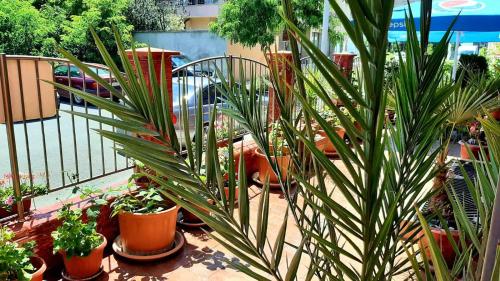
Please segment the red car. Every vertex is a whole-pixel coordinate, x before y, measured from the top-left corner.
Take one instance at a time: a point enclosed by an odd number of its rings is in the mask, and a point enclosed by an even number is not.
[[[73,65],[62,64],[55,67],[54,70],[54,78],[55,82],[75,88],[93,94],[101,96],[99,97],[109,98],[112,96],[107,89],[97,83],[94,79],[87,75],[84,75],[83,71],[77,67]],[[116,79],[112,78],[110,73],[108,70],[104,69],[99,64],[89,65],[90,69],[104,79],[111,83],[114,88],[119,90],[120,87]],[[68,91],[61,89],[57,89],[58,96],[69,99],[71,96]],[[80,96],[72,95],[74,103],[81,105],[85,102]],[[118,101],[117,97],[113,97],[113,100]]]

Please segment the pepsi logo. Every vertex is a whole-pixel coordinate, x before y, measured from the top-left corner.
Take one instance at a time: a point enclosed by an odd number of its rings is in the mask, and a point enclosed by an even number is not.
[[[486,6],[484,2],[471,0],[446,0],[439,3],[439,7],[443,9],[444,10],[456,12],[465,11],[475,11],[483,9]]]

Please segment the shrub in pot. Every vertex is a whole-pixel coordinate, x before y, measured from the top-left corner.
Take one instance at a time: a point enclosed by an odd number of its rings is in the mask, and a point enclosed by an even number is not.
[[[150,185],[146,187],[134,190],[132,185],[128,185],[125,190],[122,188],[113,191],[119,191],[120,193],[111,204],[112,210],[112,216],[118,216],[121,243],[124,250],[129,253],[148,253],[162,250],[170,248],[174,242],[177,218],[179,207],[164,196],[157,187]]]
[[[225,198],[229,200],[229,180],[230,162],[229,151],[228,147],[218,147],[217,152],[218,157],[218,161],[223,182]],[[184,220],[184,222],[191,223],[199,223],[203,222],[196,216],[184,208],[182,211]],[[200,171],[203,180],[206,182],[207,176],[207,172],[206,167],[202,167]],[[218,188],[217,186],[213,186],[212,188],[217,195],[219,200],[222,200],[220,192],[221,191],[217,192]],[[199,206],[196,206],[197,209],[204,212],[204,213],[208,214],[211,212],[207,209],[203,208]],[[235,200],[237,200],[239,194],[239,190],[236,185],[234,195]],[[208,202],[214,203],[212,199],[206,198]]]
[[[58,216],[62,223],[52,234],[54,241],[54,253],[60,253],[62,257],[67,275],[73,279],[83,279],[91,277],[97,274],[100,270],[104,251],[107,241],[105,237],[96,231],[96,222],[99,212],[91,208],[87,209],[86,214],[86,223],[83,218],[84,213],[81,209],[77,208],[72,209],[70,204],[67,204],[59,211]]]
[[[12,241],[15,235],[8,227],[4,226],[0,228],[0,280],[11,281],[42,281],[46,266],[42,258],[33,256],[33,249],[35,245],[34,242],[28,242],[21,245]]]
[[[226,198],[229,198],[229,172],[230,170],[229,165],[234,165],[234,163],[230,163],[229,150],[227,147],[223,147],[218,149],[218,160],[220,165],[220,169],[224,182],[224,190]],[[235,198],[238,198],[238,189],[236,186],[235,191]]]
[[[31,198],[16,198],[14,193],[14,189],[12,183],[12,175],[6,175],[2,178],[0,178],[0,218],[5,218],[17,214],[17,202],[22,199],[23,208],[25,212],[29,212],[31,207]],[[33,175],[27,174],[20,174],[20,182],[21,196],[26,197],[31,195],[36,196],[47,194],[49,188],[44,184],[38,184],[34,182],[35,178]]]
[[[482,146],[488,158],[488,148],[485,135],[483,131],[479,122],[472,122],[468,129],[470,135],[464,140],[460,141],[460,154],[462,159],[479,159],[479,158],[481,148]]]
[[[324,118],[327,123],[335,128],[335,132],[338,134],[341,139],[344,139],[345,135],[345,129],[340,126],[340,122],[339,119],[331,109],[326,106],[322,110],[321,115]],[[336,153],[336,150],[334,145],[331,141],[327,136],[326,132],[321,128],[320,127],[316,127],[317,131],[317,133],[326,139],[324,143],[324,149],[325,153],[332,154]]]
[[[289,148],[282,130],[281,126],[279,122],[275,122],[270,125],[271,129],[269,133],[269,149],[271,154],[271,158],[277,165],[280,171],[281,175],[281,180],[284,181],[286,180],[289,167],[291,159]],[[271,164],[269,163],[268,159],[260,148],[256,148],[255,154],[259,162],[258,163],[259,179],[263,184],[268,178],[270,183],[275,184],[281,182],[277,175],[272,168]]]

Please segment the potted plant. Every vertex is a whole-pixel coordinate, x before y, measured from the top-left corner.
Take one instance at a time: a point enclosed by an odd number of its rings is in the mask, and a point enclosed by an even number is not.
[[[469,134],[466,139],[459,142],[460,146],[460,152],[461,158],[469,160],[474,158],[479,160],[479,155],[482,146],[487,156],[488,154],[488,148],[485,135],[480,123],[474,120],[468,127],[468,132]]]
[[[173,244],[175,237],[177,217],[179,207],[164,196],[159,188],[152,185],[134,190],[134,184],[129,184],[125,188],[121,187],[114,190],[110,190],[107,195],[119,194],[111,204],[112,210],[112,216],[118,216],[121,244],[124,251],[131,254],[141,253],[142,254],[163,250],[169,250]]]
[[[42,195],[47,194],[48,190],[47,186],[43,184],[38,184],[34,183],[34,176],[27,174],[20,174],[20,183],[21,195],[23,198],[16,198],[12,184],[12,175],[9,174],[0,179],[0,218],[5,218],[17,214],[17,202],[22,199],[23,208],[25,212],[29,212],[31,207],[31,198],[24,198],[28,196],[38,196]]]
[[[271,157],[272,161],[275,161],[277,165],[280,170],[281,176],[281,180],[284,181],[286,180],[289,167],[291,159],[289,147],[286,140],[281,127],[280,123],[277,121],[270,124],[271,129],[269,133],[269,150],[272,156]],[[259,180],[262,184],[268,179],[271,184],[276,184],[280,182],[278,176],[273,170],[271,165],[268,160],[266,156],[260,148],[255,149],[255,154],[259,162],[258,163]]]
[[[11,281],[42,281],[44,272],[45,272],[46,268],[45,262],[39,257],[33,256],[33,249],[36,244],[32,241],[20,245],[12,240],[15,236],[14,232],[10,230],[7,226],[0,227],[0,280]]]
[[[224,182],[224,189],[226,197],[227,198],[229,198],[229,165],[234,165],[234,163],[230,163],[229,150],[227,147],[223,147],[218,149],[217,154],[218,152],[218,159],[220,166],[220,171],[221,171]],[[235,187],[235,196],[234,194],[235,199],[238,198],[238,191],[239,193],[238,187]]]
[[[150,175],[155,175],[153,170],[143,164],[141,161],[135,160],[134,163],[135,164],[134,169],[134,175],[133,173],[132,177],[134,180],[136,185],[140,187],[147,187],[151,184],[151,180],[147,177],[148,173]]]
[[[72,208],[71,204],[65,204],[59,212],[58,217],[62,223],[52,234],[54,247],[53,249],[54,253],[60,253],[63,259],[65,270],[65,275],[73,279],[83,279],[90,278],[100,273],[104,249],[107,243],[106,237],[96,231],[97,217],[99,212],[90,207],[86,212],[86,223],[83,218],[84,212],[80,208]]]
[[[340,122],[338,118],[332,110],[326,106],[325,105],[323,109],[321,112],[321,117],[323,117],[328,124],[334,127],[335,127],[335,131],[341,139],[344,139],[345,135],[345,129],[340,126]],[[317,133],[326,139],[324,142],[324,149],[325,153],[330,155],[334,155],[336,154],[336,150],[334,145],[331,141],[327,136],[326,132],[321,128],[320,127],[316,127],[317,131]]]

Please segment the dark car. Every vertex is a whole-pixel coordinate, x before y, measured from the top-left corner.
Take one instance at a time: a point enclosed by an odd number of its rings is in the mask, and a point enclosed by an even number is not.
[[[77,89],[106,98],[111,98],[112,96],[109,91],[101,85],[100,85],[92,78],[88,75],[84,75],[83,71],[77,67],[73,65],[62,64],[55,67],[54,70],[54,78],[55,82]],[[121,89],[116,79],[112,78],[109,71],[98,65],[89,65],[90,70],[97,74],[106,81],[110,82],[115,89]],[[69,99],[71,96],[68,91],[61,89],[56,89],[60,97]],[[84,100],[80,97],[72,94],[73,102],[80,105],[84,103]],[[117,101],[117,97],[113,97],[113,100]]]

